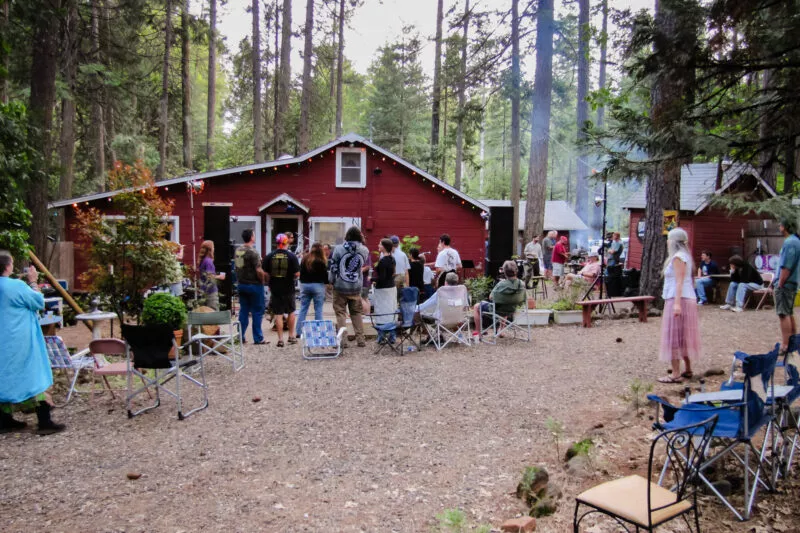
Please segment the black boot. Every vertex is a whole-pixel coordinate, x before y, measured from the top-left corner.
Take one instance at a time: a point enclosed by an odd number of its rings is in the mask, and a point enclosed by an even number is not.
[[[38,419],[38,428],[36,433],[39,435],[47,435],[59,432],[65,430],[65,425],[54,423],[51,419],[50,413],[51,409],[50,405],[46,402],[40,402],[36,408],[36,412]]]
[[[6,412],[0,411],[0,433],[5,433],[22,430],[28,425],[24,422],[18,421],[13,418],[11,414]]]

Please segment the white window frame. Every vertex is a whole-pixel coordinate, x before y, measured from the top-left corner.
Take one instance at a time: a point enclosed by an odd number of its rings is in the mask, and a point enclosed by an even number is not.
[[[366,188],[366,149],[355,147],[338,147],[336,153],[336,188]],[[343,183],[341,179],[342,161],[342,153],[356,153],[360,154],[360,183]]]
[[[309,229],[310,243],[314,243],[318,240],[316,234],[315,223],[343,223],[347,226],[356,226],[361,228],[361,217],[308,217]],[[332,245],[335,243],[327,243]]]
[[[162,221],[163,220],[172,224],[172,230],[170,234],[170,241],[175,243],[180,244],[180,216],[170,215],[172,216],[163,217]],[[128,218],[128,217],[121,215],[103,215],[103,220],[124,220]]]
[[[305,248],[302,245],[303,237],[302,233],[303,229],[303,224],[304,214],[267,214],[266,216],[265,255],[270,253],[273,249],[275,235],[272,234],[273,227],[273,221],[276,219],[297,219],[298,223],[298,230],[295,236],[295,244],[298,250],[302,250]]]
[[[262,247],[261,234],[261,220],[262,220],[260,216],[249,216],[231,215],[229,218],[232,223],[235,217],[239,222],[255,222],[255,246],[260,256],[261,254]]]

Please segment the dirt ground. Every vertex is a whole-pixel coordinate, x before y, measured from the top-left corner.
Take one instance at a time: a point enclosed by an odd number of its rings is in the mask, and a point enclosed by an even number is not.
[[[128,420],[122,400],[102,397],[92,405],[83,394],[53,416],[68,425],[66,432],[45,438],[28,433],[0,435],[0,531],[141,531],[154,532],[233,531],[378,531],[417,532],[438,531],[437,516],[447,509],[463,509],[470,528],[484,523],[498,530],[504,520],[527,512],[513,493],[526,465],[545,465],[563,494],[557,514],[539,519],[537,532],[570,532],[575,495],[594,484],[633,472],[646,473],[652,407],[637,415],[623,398],[634,378],[651,383],[666,370],[656,359],[661,319],[653,318],[645,325],[632,320],[600,321],[591,329],[569,326],[536,328],[531,344],[502,338],[499,344],[414,352],[403,357],[373,354],[374,342],[361,349],[351,348],[337,361],[303,361],[299,347],[276,348],[272,346],[246,346],[246,368],[237,374],[220,358],[207,358],[210,407],[181,422],[177,419],[173,402],[167,398],[156,411]],[[769,349],[778,338],[777,317],[769,310],[736,314],[713,308],[700,309],[705,356],[696,369],[728,368],[733,350],[761,353]],[[794,480],[778,494],[761,494],[753,520],[742,525],[715,500],[703,498],[701,507],[704,532],[800,532]],[[546,424],[548,417],[561,422],[565,431],[558,448],[589,435],[593,437],[592,468],[586,475],[567,474]],[[655,384],[655,391],[677,402],[684,386]],[[79,326],[63,331],[69,345],[88,341],[86,332]],[[618,531],[606,522],[588,519],[582,531]],[[685,531],[677,522],[658,531]],[[716,376],[707,385],[713,389],[724,378]],[[128,480],[128,472],[142,474],[138,480]]]

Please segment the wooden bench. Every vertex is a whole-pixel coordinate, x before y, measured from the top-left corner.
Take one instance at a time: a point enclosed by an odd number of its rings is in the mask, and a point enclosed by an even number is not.
[[[582,307],[582,311],[583,327],[588,328],[592,326],[591,319],[594,307],[602,305],[613,305],[619,303],[630,302],[635,304],[638,310],[640,322],[647,322],[647,307],[648,303],[654,300],[654,296],[634,296],[630,297],[620,297],[597,300],[589,300],[578,302]]]

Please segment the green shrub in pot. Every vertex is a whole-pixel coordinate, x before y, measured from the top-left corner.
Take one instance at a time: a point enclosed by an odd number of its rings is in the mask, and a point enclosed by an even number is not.
[[[141,318],[144,325],[168,325],[175,331],[184,329],[187,319],[187,311],[185,306],[180,299],[167,293],[156,293],[148,297],[144,302]]]

